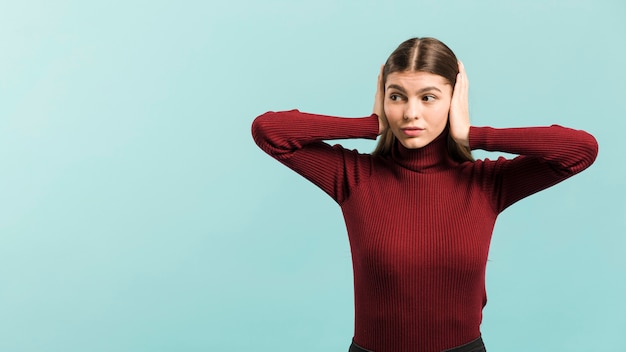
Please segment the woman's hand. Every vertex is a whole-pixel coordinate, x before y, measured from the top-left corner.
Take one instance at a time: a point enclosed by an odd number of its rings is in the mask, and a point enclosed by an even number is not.
[[[373,110],[373,113],[377,115],[379,120],[379,135],[385,132],[388,127],[388,122],[384,113],[384,89],[383,80],[382,76],[383,76],[384,65],[382,65],[378,76],[378,81]]]
[[[449,114],[450,124],[450,133],[452,138],[458,143],[465,146],[469,146],[469,134],[470,126],[468,100],[468,90],[469,84],[464,67],[461,61],[458,61],[459,71],[456,79],[456,83],[453,92]]]

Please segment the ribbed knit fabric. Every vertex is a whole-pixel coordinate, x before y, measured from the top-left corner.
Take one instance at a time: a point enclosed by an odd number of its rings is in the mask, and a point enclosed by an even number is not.
[[[458,163],[449,158],[446,149],[446,132],[422,149],[407,149],[398,143],[389,157],[377,157],[326,144],[323,140],[354,138],[376,139],[378,132],[378,119],[376,115],[358,118],[344,118],[318,115],[292,111],[269,112],[256,118],[252,126],[252,134],[259,147],[318,186],[336,200],[344,214],[353,259],[355,306],[355,343],[369,350],[380,352],[440,351],[467,343],[479,337],[483,308],[486,303],[485,271],[492,231],[498,214],[516,201],[557,183],[583,170],[593,163],[597,154],[597,141],[588,133],[559,126],[497,129],[488,127],[471,127],[469,138],[471,148],[520,154],[515,158]]]

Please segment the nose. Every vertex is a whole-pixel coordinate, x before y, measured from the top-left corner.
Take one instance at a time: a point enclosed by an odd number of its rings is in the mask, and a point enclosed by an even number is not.
[[[406,120],[415,119],[419,119],[421,116],[421,111],[419,102],[413,101],[414,100],[409,100],[406,105],[406,108],[404,112],[404,119]]]

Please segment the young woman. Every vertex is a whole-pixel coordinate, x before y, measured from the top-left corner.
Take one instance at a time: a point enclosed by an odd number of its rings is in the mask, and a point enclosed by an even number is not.
[[[324,190],[340,205],[346,222],[353,260],[355,305],[355,331],[350,351],[404,352],[415,351],[485,351],[480,332],[482,309],[486,303],[485,272],[492,231],[498,214],[518,200],[551,186],[583,170],[592,164],[597,154],[597,141],[588,133],[559,126],[497,129],[470,125],[468,107],[468,82],[463,66],[447,46],[434,38],[413,38],[402,43],[391,55],[381,69],[372,116],[358,118],[343,118],[304,113],[297,110],[266,113],[256,118],[252,126],[252,134],[259,147]],[[327,144],[323,140],[354,138],[375,139],[380,135],[379,142],[373,154],[364,154]],[[471,149],[480,149],[518,154],[514,159],[473,160]]]

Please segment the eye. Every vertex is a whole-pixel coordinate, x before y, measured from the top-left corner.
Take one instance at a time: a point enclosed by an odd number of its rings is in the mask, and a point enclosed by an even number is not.
[[[432,102],[436,100],[436,97],[433,95],[426,95],[422,97],[422,101],[428,102]]]
[[[389,99],[392,101],[398,101],[402,99],[402,96],[401,95],[396,93],[393,93],[389,95]]]

